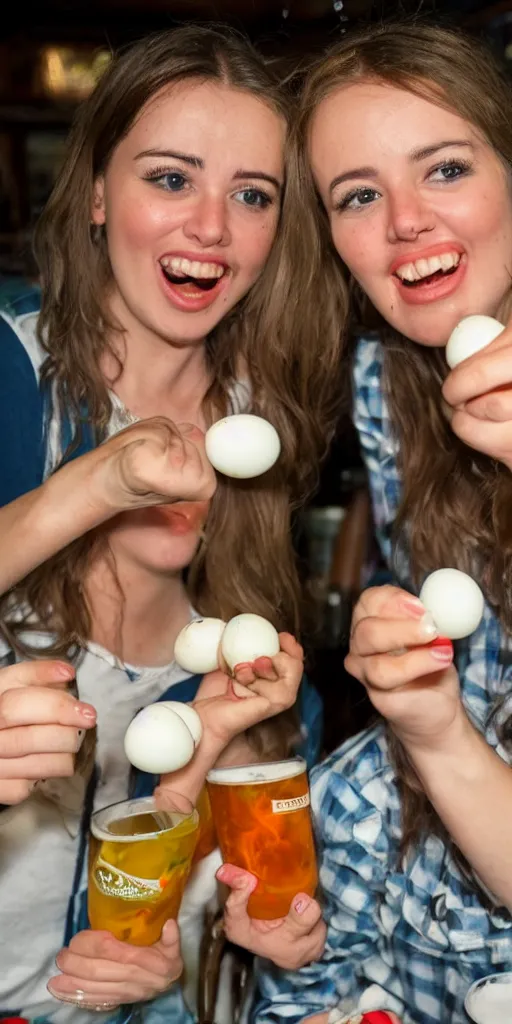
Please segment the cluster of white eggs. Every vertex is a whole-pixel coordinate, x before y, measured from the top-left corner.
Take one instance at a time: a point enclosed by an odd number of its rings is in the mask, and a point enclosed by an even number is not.
[[[227,623],[217,618],[194,619],[181,630],[175,644],[175,660],[183,669],[194,674],[203,674],[220,668],[222,659],[232,671],[238,664],[251,663],[261,656],[274,657],[280,650],[279,636],[273,625],[261,616],[253,614],[240,614]],[[172,772],[184,767],[191,759],[203,733],[200,717],[192,707],[178,702],[159,702],[143,709],[132,721],[125,735],[124,745],[127,758],[133,765],[141,770],[157,774]]]

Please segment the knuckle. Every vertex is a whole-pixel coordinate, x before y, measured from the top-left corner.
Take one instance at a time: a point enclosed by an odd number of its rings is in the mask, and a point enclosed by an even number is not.
[[[389,681],[389,668],[387,655],[375,655],[368,659],[369,662],[366,673],[366,678],[369,683],[379,689],[386,689]]]

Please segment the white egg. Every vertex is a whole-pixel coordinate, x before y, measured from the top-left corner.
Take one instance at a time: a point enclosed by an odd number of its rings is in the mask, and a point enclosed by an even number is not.
[[[481,315],[471,315],[462,319],[451,334],[446,347],[446,359],[449,366],[453,368],[461,362],[490,344],[504,329],[503,325],[492,317]]]
[[[205,435],[205,445],[207,457],[216,470],[229,477],[241,479],[256,477],[268,471],[278,459],[281,448],[279,437],[273,425],[263,418],[248,414],[237,414],[222,419],[211,426]]]
[[[195,748],[194,738],[190,729],[181,716],[163,703],[150,705],[138,713],[128,727],[124,740],[124,747],[126,755],[131,764],[143,771],[158,774],[176,771],[183,767],[192,759]]]
[[[431,613],[440,635],[452,639],[458,639],[468,636],[476,630],[482,618],[484,609],[484,598],[479,586],[470,576],[456,569],[445,568],[436,571],[429,575],[422,586],[419,597],[427,610]]]
[[[159,702],[158,706],[163,706],[169,709],[180,717],[190,730],[195,746],[198,745],[201,739],[203,730],[200,716],[193,707],[185,703],[177,701],[166,701],[164,702]]]
[[[226,625],[222,620],[215,618],[194,619],[179,632],[175,643],[174,652],[174,657],[177,663],[184,669],[193,673],[202,674],[216,670],[219,666],[218,652],[220,641]]]
[[[224,631],[221,642],[221,650],[227,664],[232,671],[239,663],[251,663],[257,658],[262,656],[273,657],[280,651],[280,646],[278,633],[272,624],[262,617],[255,614],[245,613],[237,616],[229,621]]]

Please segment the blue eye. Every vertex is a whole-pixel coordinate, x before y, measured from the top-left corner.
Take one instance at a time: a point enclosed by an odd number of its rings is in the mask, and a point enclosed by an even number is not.
[[[251,188],[247,188],[235,194],[240,197],[240,200],[244,205],[255,208],[264,209],[268,207],[273,201],[271,197],[265,192],[259,189]]]
[[[357,210],[370,205],[379,197],[379,193],[375,189],[368,187],[361,187],[351,191],[336,204],[336,210],[341,211],[346,209]]]
[[[430,177],[434,180],[450,182],[456,180],[472,171],[472,165],[470,162],[461,160],[448,160],[437,166],[430,172]]]
[[[178,172],[170,172],[161,176],[158,180],[161,185],[169,191],[176,192],[181,191],[185,185],[186,179],[184,175]]]
[[[145,179],[163,190],[170,192],[180,192],[185,188],[188,183],[187,177],[182,173],[178,171],[171,171],[160,168],[156,168],[145,175]]]

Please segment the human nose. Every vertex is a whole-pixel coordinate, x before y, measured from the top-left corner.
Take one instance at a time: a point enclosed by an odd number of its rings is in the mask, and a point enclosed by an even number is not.
[[[187,238],[199,243],[201,246],[226,245],[231,241],[226,205],[224,198],[204,195],[196,202],[184,226],[184,232]]]
[[[389,197],[388,239],[390,242],[415,240],[421,233],[430,231],[435,227],[433,212],[420,196],[414,190],[402,191]]]

